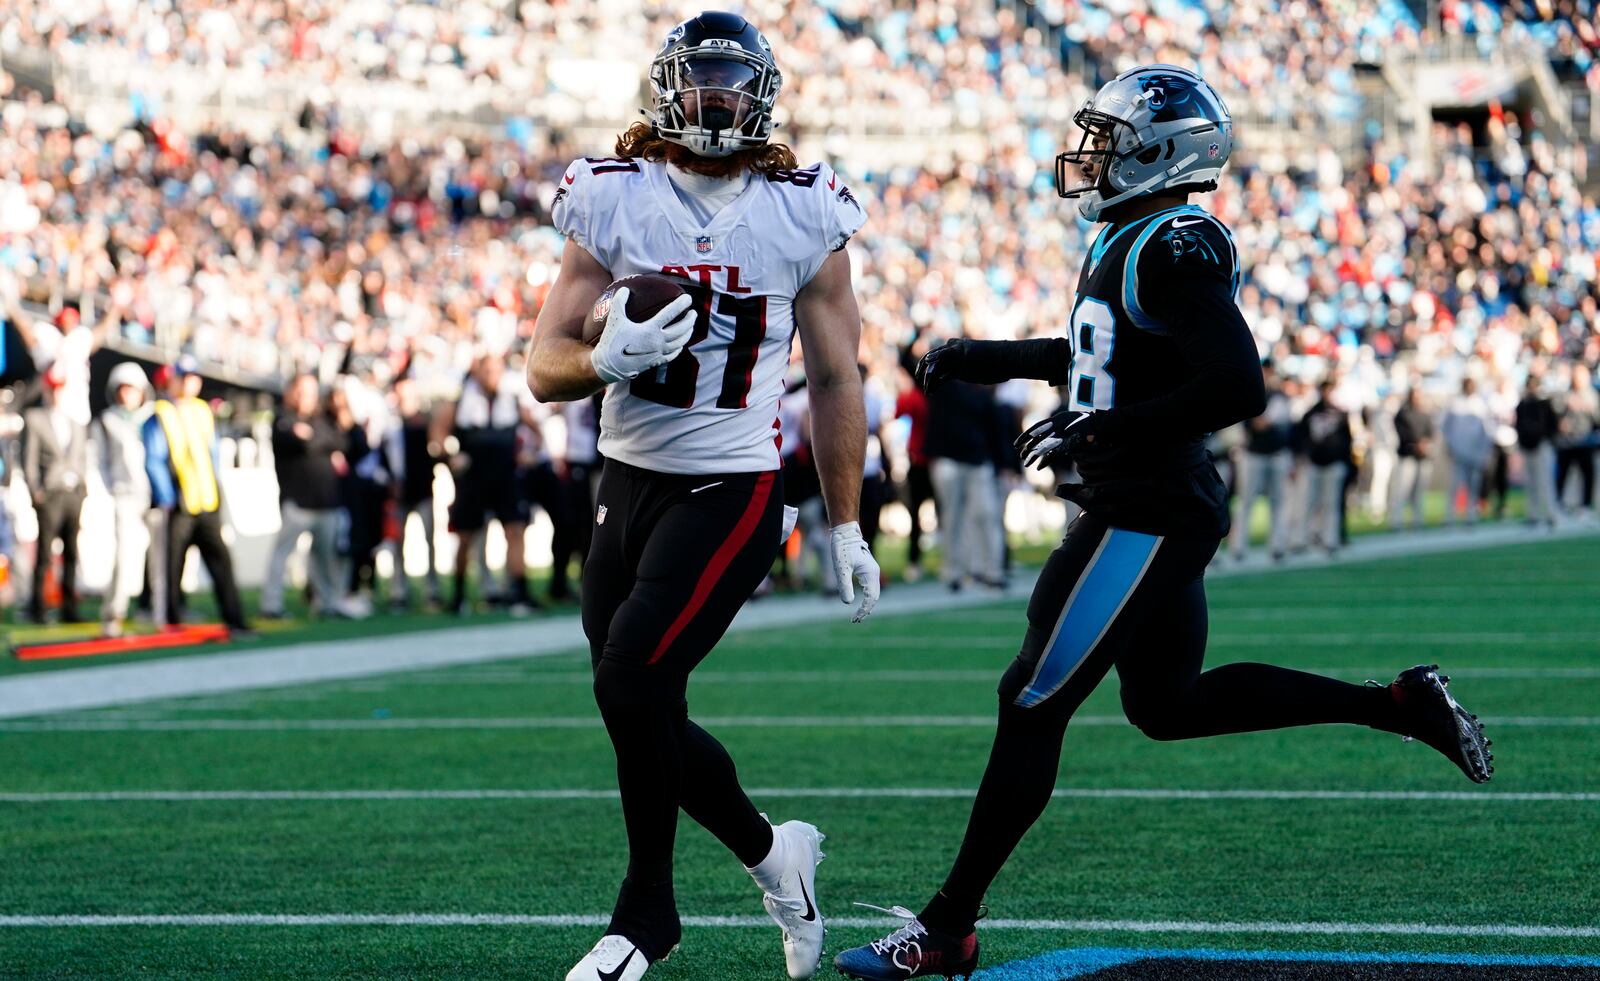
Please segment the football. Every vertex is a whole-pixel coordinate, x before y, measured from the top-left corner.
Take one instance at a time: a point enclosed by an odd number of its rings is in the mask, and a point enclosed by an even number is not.
[[[631,320],[638,322],[648,319],[685,292],[681,281],[661,274],[642,274],[622,278],[611,283],[595,302],[582,336],[583,342],[590,345],[597,343],[604,329],[615,294],[622,288],[628,288],[627,315]]]

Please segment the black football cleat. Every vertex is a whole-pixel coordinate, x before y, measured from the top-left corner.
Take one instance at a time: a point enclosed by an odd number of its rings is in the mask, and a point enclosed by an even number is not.
[[[904,925],[880,940],[841,952],[834,960],[834,966],[841,974],[859,981],[900,981],[921,977],[963,978],[970,979],[978,964],[979,946],[975,929],[960,937],[926,927],[912,912],[899,906],[884,911],[881,907],[867,906],[906,919]]]
[[[1438,665],[1417,665],[1402,672],[1388,688],[1405,717],[1408,728],[1404,735],[1406,739],[1416,739],[1434,748],[1451,760],[1475,783],[1487,783],[1494,771],[1490,740],[1486,738],[1482,723],[1458,704],[1447,689],[1449,678],[1438,673]]]

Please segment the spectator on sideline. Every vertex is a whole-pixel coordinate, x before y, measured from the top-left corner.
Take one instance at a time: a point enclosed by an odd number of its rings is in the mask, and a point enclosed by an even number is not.
[[[1229,544],[1230,552],[1236,560],[1243,560],[1247,551],[1251,511],[1256,497],[1265,495],[1269,509],[1268,547],[1273,561],[1283,560],[1288,544],[1287,497],[1289,474],[1294,462],[1290,446],[1293,426],[1290,404],[1273,366],[1269,363],[1262,365],[1267,394],[1266,408],[1262,414],[1246,423],[1247,435],[1243,453],[1239,454],[1240,464],[1236,488],[1235,509]]]
[[[1493,450],[1493,437],[1487,403],[1478,393],[1476,380],[1468,378],[1463,380],[1461,392],[1444,415],[1440,428],[1442,439],[1450,460],[1451,474],[1446,501],[1445,525],[1452,525],[1458,520],[1457,505],[1460,501],[1468,526],[1477,523],[1480,485]]]
[[[13,601],[15,589],[13,579],[15,544],[14,526],[9,507],[9,491],[17,457],[16,437],[22,432],[23,421],[12,409],[12,392],[8,389],[0,389],[0,612],[8,611]],[[0,375],[4,370],[3,339],[0,339]]]
[[[565,455],[560,468],[562,513],[553,517],[555,525],[552,540],[552,569],[549,593],[552,600],[561,601],[571,597],[569,565],[576,558],[580,572],[588,554],[594,526],[594,492],[602,462],[597,449],[601,395],[562,403],[559,410],[566,428]]]
[[[236,636],[250,634],[235,580],[231,554],[222,535],[222,492],[217,477],[219,466],[219,445],[212,408],[197,397],[203,383],[194,360],[186,357],[158,372],[158,383],[163,390],[143,428],[147,472],[154,504],[164,515],[164,557],[165,621],[174,627],[184,622],[182,577],[189,547],[196,547],[212,581],[221,618]]]
[[[1430,463],[1435,431],[1434,420],[1423,404],[1420,388],[1414,384],[1408,392],[1404,403],[1394,417],[1393,426],[1397,436],[1397,460],[1389,501],[1388,521],[1392,530],[1401,530],[1406,508],[1410,508],[1409,526],[1414,530],[1422,527],[1424,494],[1429,482]]]
[[[1593,385],[1588,365],[1577,363],[1572,368],[1569,391],[1563,394],[1560,405],[1560,436],[1558,444],[1555,501],[1562,504],[1570,473],[1576,471],[1581,479],[1577,510],[1587,518],[1594,516],[1596,472],[1595,461],[1597,428],[1600,424],[1600,399]]]
[[[928,426],[926,446],[938,508],[943,551],[942,580],[951,591],[958,591],[970,582],[996,588],[1002,585],[996,474],[994,465],[997,437],[997,410],[991,388],[958,381],[941,386],[928,395]]]
[[[75,303],[63,306],[48,324],[33,329],[30,336],[31,354],[37,370],[42,373],[54,372],[57,386],[56,397],[58,406],[77,424],[87,428],[91,422],[89,399],[90,373],[89,361],[92,354],[101,347],[107,335],[120,320],[121,307],[111,306],[97,327],[92,329],[81,323],[81,311]]]
[[[417,514],[421,527],[427,564],[425,575],[428,606],[437,607],[443,603],[437,564],[433,481],[441,450],[431,438],[431,418],[422,406],[415,380],[403,375],[394,384],[397,418],[385,441],[389,469],[395,476],[393,487],[397,505],[398,538],[394,550],[395,573],[391,595],[396,602],[409,608],[410,599],[405,557],[406,530],[411,514]]]
[[[904,482],[903,497],[910,516],[910,530],[908,544],[908,562],[904,577],[909,581],[917,581],[922,575],[923,536],[922,506],[935,498],[926,447],[928,405],[926,396],[914,382],[911,373],[916,360],[907,363],[903,358],[896,376],[899,388],[894,411],[895,417],[907,419],[908,432],[906,443],[907,467]]]
[[[369,428],[374,418],[357,416],[358,404],[363,412],[372,408],[367,400],[357,400],[363,389],[354,375],[342,375],[330,390],[328,401],[335,424],[345,439],[344,456],[338,469],[341,507],[341,539],[346,551],[348,577],[342,585],[345,590],[344,608],[346,615],[359,618],[369,615],[373,607],[372,598],[378,593],[376,555],[384,539],[384,509],[389,496],[389,476],[380,438],[375,441]],[[376,421],[380,435],[382,421]]]
[[[1301,440],[1308,467],[1306,517],[1308,543],[1321,546],[1331,557],[1340,548],[1340,512],[1353,441],[1348,413],[1333,402],[1335,383],[1329,378],[1319,385],[1318,398],[1300,422]]]
[[[516,483],[518,430],[525,418],[525,403],[512,384],[504,384],[504,358],[498,355],[480,355],[475,361],[456,402],[443,408],[436,422],[436,434],[448,434],[457,444],[451,461],[456,495],[449,517],[458,538],[451,607],[459,616],[467,611],[467,573],[475,547],[491,519],[499,520],[505,534],[510,601],[513,612],[526,612],[530,606],[524,563],[527,505]]]
[[[1489,462],[1486,467],[1479,496],[1481,512],[1498,521],[1503,520],[1510,489],[1510,461],[1517,448],[1516,430],[1514,424],[1515,406],[1519,398],[1515,384],[1510,378],[1504,378],[1490,389],[1485,400],[1493,446]]]
[[[131,601],[144,588],[145,568],[151,540],[150,519],[151,495],[149,478],[146,473],[143,428],[150,411],[147,405],[150,385],[144,370],[134,362],[121,362],[111,370],[108,380],[108,405],[96,420],[92,430],[94,461],[112,501],[114,551],[112,575],[101,611],[102,634],[107,637],[121,637]]]
[[[524,407],[524,421],[517,433],[517,486],[523,498],[527,524],[532,524],[534,506],[542,509],[554,527],[562,522],[563,511],[561,481],[545,439],[538,415],[545,411],[543,406],[529,405]],[[530,592],[523,601],[526,606],[537,609],[543,606]],[[518,378],[524,377],[520,370],[513,375]]]
[[[1365,438],[1365,467],[1368,477],[1367,504],[1372,521],[1381,522],[1387,518],[1390,508],[1390,497],[1395,485],[1398,460],[1399,435],[1395,427],[1395,421],[1405,400],[1398,393],[1390,393],[1375,404],[1368,406],[1359,416]]]
[[[24,476],[38,520],[37,550],[32,577],[29,612],[32,623],[45,623],[45,579],[51,564],[55,541],[61,541],[62,569],[60,582],[62,622],[81,623],[76,588],[79,525],[87,486],[88,456],[88,431],[62,403],[61,393],[66,382],[58,369],[52,368],[43,374],[43,406],[25,411]]]
[[[338,473],[344,466],[345,439],[322,408],[318,380],[308,373],[294,377],[284,391],[282,408],[272,425],[272,446],[279,491],[280,522],[261,595],[261,616],[275,619],[285,616],[284,595],[289,558],[298,551],[301,539],[309,533],[310,549],[307,564],[307,576],[311,589],[313,614],[346,616],[338,553],[339,513]]]
[[[1554,440],[1558,433],[1558,419],[1550,400],[1539,393],[1543,378],[1531,372],[1527,379],[1523,397],[1514,410],[1518,446],[1522,457],[1527,487],[1527,522],[1552,528],[1557,521],[1559,503],[1556,499],[1555,469],[1556,459]]]
[[[858,369],[863,382],[867,439],[859,512],[862,535],[870,548],[875,548],[880,526],[881,511],[887,491],[882,434],[882,426],[885,410],[885,399],[876,381],[869,377],[865,364],[859,364]]]

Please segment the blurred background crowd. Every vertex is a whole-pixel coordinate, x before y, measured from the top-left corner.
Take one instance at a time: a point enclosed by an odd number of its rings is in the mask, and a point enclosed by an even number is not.
[[[304,578],[317,610],[356,617],[408,595],[397,569],[422,578],[417,601],[464,606],[463,578],[500,577],[484,594],[527,609],[526,567],[550,568],[550,591],[566,594],[595,471],[593,406],[538,407],[526,395],[519,362],[562,248],[547,216],[556,181],[573,156],[604,153],[641,104],[638,86],[660,37],[690,10],[660,3],[346,0],[20,0],[0,28],[0,292],[7,322],[0,392],[0,554],[29,572],[9,579],[30,613],[76,617],[72,519],[29,462],[44,430],[94,450],[72,480],[90,527],[118,525],[106,412],[135,415],[147,495],[161,499],[160,442],[206,436],[214,446],[219,544],[201,548],[208,568],[226,558],[269,616],[283,612],[284,582]],[[1070,117],[1100,82],[1141,61],[1195,66],[1230,102],[1241,144],[1218,192],[1199,201],[1233,228],[1243,269],[1240,305],[1256,336],[1273,395],[1266,416],[1213,441],[1241,509],[1232,551],[1244,554],[1252,525],[1270,553],[1339,547],[1355,513],[1381,525],[1415,523],[1428,491],[1459,521],[1512,514],[1544,525],[1593,514],[1600,337],[1600,169],[1600,23],[1592,0],[1244,0],[758,1],[734,5],[765,29],[786,78],[778,133],[806,159],[825,157],[847,176],[871,217],[850,248],[865,327],[861,356],[874,432],[869,461],[869,527],[906,542],[909,577],[936,541],[952,586],[999,586],[1013,534],[1039,533],[1061,521],[1046,477],[1018,473],[1009,438],[1057,402],[1042,384],[949,390],[928,402],[908,382],[916,356],[947,337],[1018,338],[1060,333],[1092,229],[1051,193],[1051,158],[1078,138]],[[811,486],[804,393],[798,374],[783,415],[793,495],[808,517],[777,582],[826,582],[825,550],[807,547],[824,520]],[[182,581],[188,507],[169,485],[165,521],[142,532],[181,553],[151,565]],[[125,406],[109,372],[125,362],[165,396]],[[194,413],[163,422],[153,403],[204,404],[214,437]],[[37,541],[53,542],[61,569],[34,560]]]

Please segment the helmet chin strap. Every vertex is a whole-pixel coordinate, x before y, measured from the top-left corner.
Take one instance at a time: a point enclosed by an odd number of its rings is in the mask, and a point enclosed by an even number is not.
[[[1180,171],[1198,159],[1197,152],[1190,155],[1170,167],[1163,170],[1135,187],[1106,199],[1095,200],[1098,190],[1085,195],[1079,203],[1078,209],[1081,216],[1090,221],[1099,221],[1102,213],[1107,209],[1125,201],[1145,194],[1170,177],[1174,171]]]

